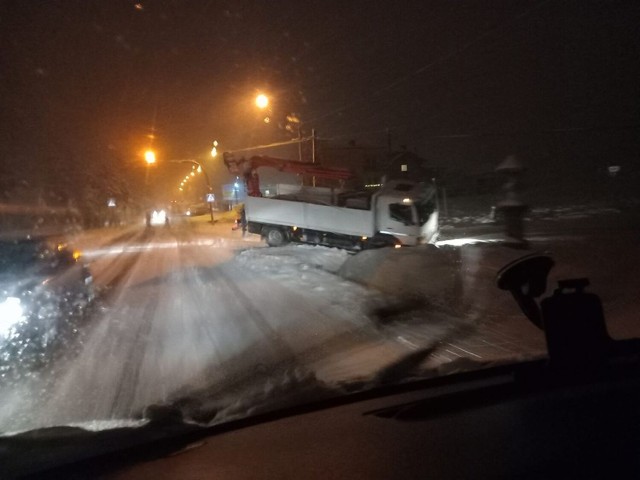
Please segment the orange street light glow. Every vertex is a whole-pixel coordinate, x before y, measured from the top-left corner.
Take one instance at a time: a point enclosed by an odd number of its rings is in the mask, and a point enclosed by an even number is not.
[[[269,100],[267,96],[263,94],[258,94],[255,100],[255,102],[257,107],[261,109],[262,109],[266,108],[269,104]]]
[[[156,157],[154,152],[150,150],[147,150],[144,155],[145,160],[148,165],[151,165],[156,163]]]

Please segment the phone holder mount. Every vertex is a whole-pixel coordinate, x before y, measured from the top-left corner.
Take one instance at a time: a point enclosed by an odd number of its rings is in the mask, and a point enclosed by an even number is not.
[[[545,293],[549,273],[554,264],[553,259],[547,255],[537,254],[530,254],[506,265],[498,272],[496,280],[498,288],[510,291],[523,312],[532,323],[545,332],[546,341],[551,365],[562,367],[578,367],[582,368],[600,365],[606,361],[612,341],[608,334],[601,302],[597,295],[584,292],[590,281],[586,278],[565,280],[560,280],[553,295],[542,300],[538,306],[537,299]]]

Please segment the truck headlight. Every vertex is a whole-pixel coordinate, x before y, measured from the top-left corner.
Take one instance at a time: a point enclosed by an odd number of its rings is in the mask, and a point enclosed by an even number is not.
[[[0,303],[0,337],[6,337],[10,334],[12,327],[24,320],[24,310],[20,298],[14,297],[9,297]]]

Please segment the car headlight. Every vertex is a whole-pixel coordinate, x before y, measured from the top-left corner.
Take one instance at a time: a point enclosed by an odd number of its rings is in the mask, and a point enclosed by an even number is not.
[[[151,223],[154,225],[160,225],[165,223],[166,219],[166,213],[163,209],[159,211],[154,211],[152,214]]]
[[[13,327],[24,320],[24,310],[20,298],[14,297],[9,297],[0,303],[0,337],[8,337]]]

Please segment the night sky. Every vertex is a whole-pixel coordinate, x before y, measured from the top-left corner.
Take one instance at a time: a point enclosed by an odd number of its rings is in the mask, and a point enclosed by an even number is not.
[[[55,158],[70,157],[76,162],[98,162],[110,155],[118,159],[124,171],[140,162],[140,153],[151,144],[163,159],[205,155],[216,138],[224,149],[234,149],[288,138],[277,120],[296,112],[306,133],[315,127],[321,136],[341,145],[353,140],[366,145],[386,145],[388,128],[394,149],[404,145],[440,165],[456,169],[487,170],[506,154],[515,152],[530,160],[556,165],[623,163],[638,166],[640,145],[640,2],[634,1],[339,1],[150,1],[18,1],[3,1],[0,8],[0,39],[1,157],[5,171],[20,163],[32,171],[48,171]],[[272,95],[274,121],[266,125],[252,102],[258,90]]]

